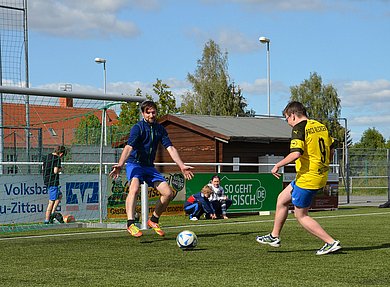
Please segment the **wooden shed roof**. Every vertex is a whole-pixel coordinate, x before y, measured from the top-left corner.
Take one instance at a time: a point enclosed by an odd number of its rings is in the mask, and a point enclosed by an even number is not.
[[[93,114],[98,117],[101,123],[102,114],[101,110],[97,109],[59,106],[52,106],[30,105],[30,128],[42,128],[42,133],[43,143],[45,146],[60,145],[60,144],[71,145],[74,138],[74,131],[78,126],[82,118],[91,114]],[[13,138],[9,135],[15,133],[19,139],[25,139],[25,133],[24,129],[18,129],[12,130],[12,128],[22,128],[26,126],[26,109],[24,104],[7,103],[3,103],[3,117],[4,127],[10,128],[4,131],[4,145],[7,147],[15,145]],[[110,126],[117,122],[117,116],[114,110],[108,109],[107,112],[107,125]],[[17,146],[25,146],[25,140],[17,140]],[[59,135],[54,135],[49,130],[53,130]],[[62,137],[61,132],[64,131],[64,140]]]
[[[231,142],[288,142],[291,138],[291,127],[282,119],[269,117],[240,117],[218,116],[190,115],[184,114],[186,115],[166,115],[159,119],[159,122],[164,125],[170,122],[219,140]]]

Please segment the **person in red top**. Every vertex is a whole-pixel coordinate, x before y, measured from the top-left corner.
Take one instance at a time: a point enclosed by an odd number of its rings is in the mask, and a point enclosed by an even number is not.
[[[216,219],[216,216],[215,211],[209,199],[213,191],[212,190],[208,185],[207,185],[203,187],[201,191],[197,193],[190,196],[187,200],[184,205],[184,210],[188,215],[189,213],[189,218],[194,221],[198,220],[203,213],[210,214],[210,218],[212,219]]]

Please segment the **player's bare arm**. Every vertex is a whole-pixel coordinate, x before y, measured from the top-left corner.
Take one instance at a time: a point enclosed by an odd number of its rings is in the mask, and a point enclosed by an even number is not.
[[[292,152],[283,159],[277,163],[275,165],[272,169],[271,172],[275,177],[279,179],[281,175],[281,174],[278,173],[279,169],[280,168],[294,161],[300,157],[301,156],[300,152],[295,151],[297,152]]]
[[[128,145],[126,145],[123,150],[120,158],[118,164],[117,164],[112,167],[112,171],[110,172],[109,176],[115,179],[119,177],[121,170],[129,156],[132,150],[132,147]]]
[[[168,152],[173,161],[178,165],[185,178],[188,180],[192,179],[194,176],[192,171],[190,170],[194,167],[185,165],[181,159],[175,147],[173,146],[169,146],[167,149]]]

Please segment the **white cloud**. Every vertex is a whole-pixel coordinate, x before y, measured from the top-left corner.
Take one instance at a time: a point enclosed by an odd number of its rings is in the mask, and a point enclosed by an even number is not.
[[[267,79],[257,79],[252,83],[244,82],[238,83],[242,90],[244,94],[250,94],[255,95],[266,94],[267,92]],[[284,95],[289,94],[290,90],[288,86],[287,86],[283,83],[279,81],[271,81],[271,95],[272,93]]]
[[[128,20],[121,20],[118,15],[122,11],[130,8],[133,1],[117,0],[82,0],[84,1],[74,0],[63,1],[55,0],[36,0],[28,2],[28,22],[29,28],[43,33],[58,36],[85,38],[102,37],[108,37],[114,35],[125,37],[133,37],[139,34],[138,27],[132,22]],[[147,1],[139,1],[138,6],[147,9],[146,5]]]
[[[258,45],[257,41],[253,41],[253,38],[250,38],[240,32],[224,29],[225,30],[220,30],[216,36],[217,42],[228,51],[231,52],[245,52],[243,53],[254,51],[259,49],[259,45]]]
[[[390,115],[386,114],[388,115],[366,116],[358,116],[353,118],[354,123],[356,124],[368,126],[387,125],[390,121]]]
[[[223,28],[219,29],[215,29],[215,31],[204,31],[196,27],[191,29],[189,33],[190,38],[195,38],[198,43],[203,45],[205,43],[210,39],[213,39],[220,47],[224,52],[225,50],[229,53],[233,52],[238,53],[245,53],[254,51],[260,49],[259,42],[252,39],[256,39],[256,36],[248,36],[240,32],[233,29]]]
[[[356,107],[357,105],[372,106],[374,107],[380,105],[390,104],[390,80],[380,79],[373,81],[353,81],[342,84],[339,90],[339,95],[341,98],[343,107]]]
[[[236,3],[244,6],[242,8],[259,11],[261,9],[271,10],[294,11],[320,11],[325,9],[327,5],[326,1],[320,0],[293,0],[295,1],[287,0],[275,0],[271,1],[267,0],[203,0],[202,2],[206,4],[217,4],[223,2],[223,3],[227,2]]]

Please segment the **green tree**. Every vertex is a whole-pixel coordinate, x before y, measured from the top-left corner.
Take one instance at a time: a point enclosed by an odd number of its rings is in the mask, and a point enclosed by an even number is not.
[[[340,141],[344,141],[345,134],[344,129],[340,124],[339,121],[341,110],[340,100],[336,90],[332,85],[322,85],[322,78],[315,72],[310,74],[310,79],[306,79],[298,86],[294,86],[290,87],[291,95],[290,99],[293,101],[299,101],[307,108],[309,117],[320,121],[326,125],[333,137]]]
[[[386,141],[382,134],[374,128],[369,128],[364,131],[362,136],[359,142],[355,143],[350,150],[351,175],[358,176],[385,176],[387,173],[387,160]],[[387,184],[381,179],[370,179],[370,183],[374,186],[382,186]],[[366,187],[368,183],[368,178],[354,181],[354,186],[361,184]]]
[[[130,129],[133,125],[139,121],[140,115],[139,102],[129,102],[121,104],[121,111],[118,117],[118,122],[112,127],[113,131],[113,142],[121,141],[124,137],[128,136]],[[142,97],[142,91],[138,88],[134,96]]]
[[[364,132],[359,142],[356,143],[352,146],[355,148],[379,149],[386,148],[386,143],[385,139],[382,134],[373,127],[366,130]]]
[[[227,52],[222,53],[218,45],[213,40],[209,40],[205,45],[203,52],[202,59],[198,60],[197,64],[197,68],[194,74],[188,74],[187,78],[193,87],[193,93],[188,93],[181,98],[183,98],[180,110],[183,113],[189,113],[207,115],[223,115],[227,116],[232,115],[246,115],[245,111],[246,103],[240,89],[235,90],[233,84],[229,84],[228,65],[228,61]]]
[[[243,97],[241,87],[240,89],[240,86],[235,87],[234,82],[233,83],[229,85],[229,90],[232,96],[233,100],[234,101],[229,101],[230,105],[227,109],[233,111],[229,114],[231,115],[238,116],[253,116],[255,115],[255,111],[253,109],[247,110],[247,106],[246,99]]]
[[[99,144],[100,142],[101,130],[101,124],[99,118],[93,114],[89,114],[81,119],[75,133],[74,143],[77,144],[88,145],[95,144]]]
[[[173,113],[173,114],[177,113],[178,109],[176,107],[176,100],[173,94],[169,89],[170,87],[166,84],[161,81],[162,80],[157,79],[156,83],[153,85],[153,89],[154,93],[158,96],[158,101],[156,101],[156,103],[158,110],[158,116],[160,117],[167,114]]]
[[[132,126],[139,121],[141,115],[140,111],[139,102],[132,102],[128,103],[121,104],[121,111],[118,117],[118,122],[113,128],[114,142],[122,141],[124,137],[127,137]],[[158,100],[154,102],[157,104],[158,112],[158,116],[160,117],[166,114],[173,113],[177,113],[176,102],[175,98],[173,94],[169,89],[170,87],[161,80],[157,79],[153,85],[153,89],[154,93],[158,96]],[[138,97],[143,97],[142,89],[137,88],[135,96]],[[147,100],[153,100],[152,96],[148,94],[144,94]]]
[[[185,95],[182,96],[182,103],[179,110],[184,114],[198,114],[198,108],[197,108],[200,104],[198,103],[199,97],[196,96],[193,92],[189,91],[187,91]]]

